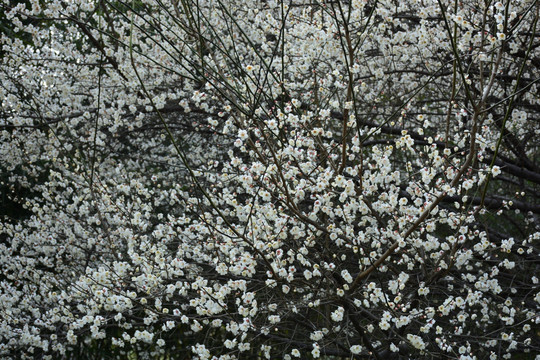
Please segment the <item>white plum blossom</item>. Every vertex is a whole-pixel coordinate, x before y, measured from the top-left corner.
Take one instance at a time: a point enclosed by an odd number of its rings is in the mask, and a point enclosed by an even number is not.
[[[358,345],[354,345],[350,347],[350,349],[351,353],[356,355],[361,353],[362,351],[362,346]]]
[[[331,315],[332,320],[336,322],[339,322],[343,320],[344,312],[344,308],[342,307],[338,307]]]

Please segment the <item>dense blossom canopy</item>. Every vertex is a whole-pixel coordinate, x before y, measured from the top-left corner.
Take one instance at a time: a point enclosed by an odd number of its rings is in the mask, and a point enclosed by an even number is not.
[[[132,0],[0,0],[0,190],[2,194],[0,226],[0,357],[5,358],[181,358],[216,359],[373,358],[498,359],[520,354],[528,359],[540,352],[540,217],[540,75],[539,2],[535,0],[329,0]]]

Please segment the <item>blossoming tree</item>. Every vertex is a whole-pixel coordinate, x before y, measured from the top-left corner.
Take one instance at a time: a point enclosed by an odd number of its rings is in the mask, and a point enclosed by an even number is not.
[[[376,358],[497,359],[540,352],[539,220],[540,42],[537,31],[540,5],[536,0],[307,1],[303,0],[153,0],[115,1],[50,0],[18,2],[3,0],[1,13],[0,90],[0,186],[4,201],[16,210],[4,211],[0,224],[0,355],[4,358],[196,358],[200,359],[279,358]]]

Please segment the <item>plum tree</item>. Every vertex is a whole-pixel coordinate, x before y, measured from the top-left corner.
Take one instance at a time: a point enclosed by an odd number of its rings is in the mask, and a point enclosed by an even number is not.
[[[210,359],[269,358],[422,358],[499,359],[519,355],[532,358],[539,352],[540,292],[538,281],[540,226],[539,186],[540,46],[538,33],[539,1],[439,0],[396,1],[154,0],[122,1],[34,0],[19,4],[7,0],[3,3],[0,71],[0,168],[3,193],[27,212],[22,216],[4,215],[0,224],[0,355],[5,358],[187,358]]]

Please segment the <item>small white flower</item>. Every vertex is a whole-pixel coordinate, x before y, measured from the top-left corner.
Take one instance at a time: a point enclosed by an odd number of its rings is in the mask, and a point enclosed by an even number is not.
[[[421,337],[411,334],[407,334],[407,340],[416,348],[420,350],[422,350],[425,348],[425,344]]]
[[[242,129],[238,131],[238,135],[239,139],[243,140],[242,141],[247,139],[248,137],[248,132],[245,130]]]
[[[492,171],[492,173],[493,177],[497,177],[501,172],[500,167],[498,166],[493,166]]]
[[[418,294],[422,296],[424,296],[428,294],[429,294],[430,290],[428,289],[430,288],[422,287],[418,289]]]
[[[316,344],[313,345],[314,347],[311,353],[314,358],[318,358],[320,357],[320,353],[319,346]]]
[[[362,349],[362,346],[358,345],[354,345],[350,347],[350,349],[351,353],[356,355],[361,353]]]
[[[335,311],[331,313],[331,319],[336,322],[339,322],[343,320],[344,312],[344,308],[342,307],[337,307],[339,308]]]

